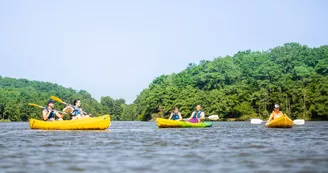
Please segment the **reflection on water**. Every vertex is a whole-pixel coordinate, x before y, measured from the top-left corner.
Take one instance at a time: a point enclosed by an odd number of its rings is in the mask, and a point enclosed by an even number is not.
[[[111,128],[104,131],[58,131],[30,130],[28,123],[0,123],[0,173],[5,172],[95,172],[127,173],[134,172],[164,173],[169,172],[270,172],[327,172],[328,158],[328,122],[308,122],[303,126],[296,126],[291,129],[271,129],[265,128],[261,125],[253,125],[248,122],[215,122],[211,128],[199,129],[158,129],[154,122],[112,122]]]
[[[110,132],[110,129],[100,130],[44,130],[34,129],[30,131],[34,131],[49,132],[65,132],[63,133],[68,132],[78,132],[76,133],[83,132],[81,133],[85,132],[89,132],[96,133],[94,132],[100,133],[98,132],[103,132],[107,133],[105,132]]]

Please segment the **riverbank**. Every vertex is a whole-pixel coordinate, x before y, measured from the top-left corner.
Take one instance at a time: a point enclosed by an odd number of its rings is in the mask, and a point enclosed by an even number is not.
[[[0,122],[12,122],[8,119],[0,119]]]

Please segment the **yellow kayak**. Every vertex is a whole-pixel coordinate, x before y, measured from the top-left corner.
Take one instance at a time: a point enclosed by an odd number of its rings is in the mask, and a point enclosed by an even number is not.
[[[110,116],[108,115],[103,115],[98,117],[92,118],[86,118],[77,120],[73,120],[53,121],[45,121],[33,119],[30,119],[29,123],[31,129],[35,129],[54,130],[102,130],[107,129],[110,125]]]
[[[269,122],[267,122],[265,126],[269,128],[292,128],[294,124],[293,122],[288,116],[284,115],[280,117]]]

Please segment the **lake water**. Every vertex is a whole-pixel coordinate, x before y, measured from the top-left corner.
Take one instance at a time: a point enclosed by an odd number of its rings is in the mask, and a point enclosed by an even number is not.
[[[111,127],[106,131],[53,131],[31,130],[28,123],[0,123],[0,172],[51,172],[64,173],[68,172],[127,173],[138,172],[147,173],[202,172],[200,173],[216,172],[328,172],[328,122],[307,122],[302,126],[295,126],[291,129],[265,129],[264,124],[258,125],[253,125],[248,122],[215,122],[211,128],[197,129],[159,129],[154,122],[112,122]]]

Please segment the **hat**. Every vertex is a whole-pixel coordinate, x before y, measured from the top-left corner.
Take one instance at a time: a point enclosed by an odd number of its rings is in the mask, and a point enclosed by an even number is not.
[[[281,107],[277,104],[275,104],[274,108],[277,109],[279,109]]]
[[[52,103],[56,103],[52,100],[49,100],[48,103],[48,105]]]

